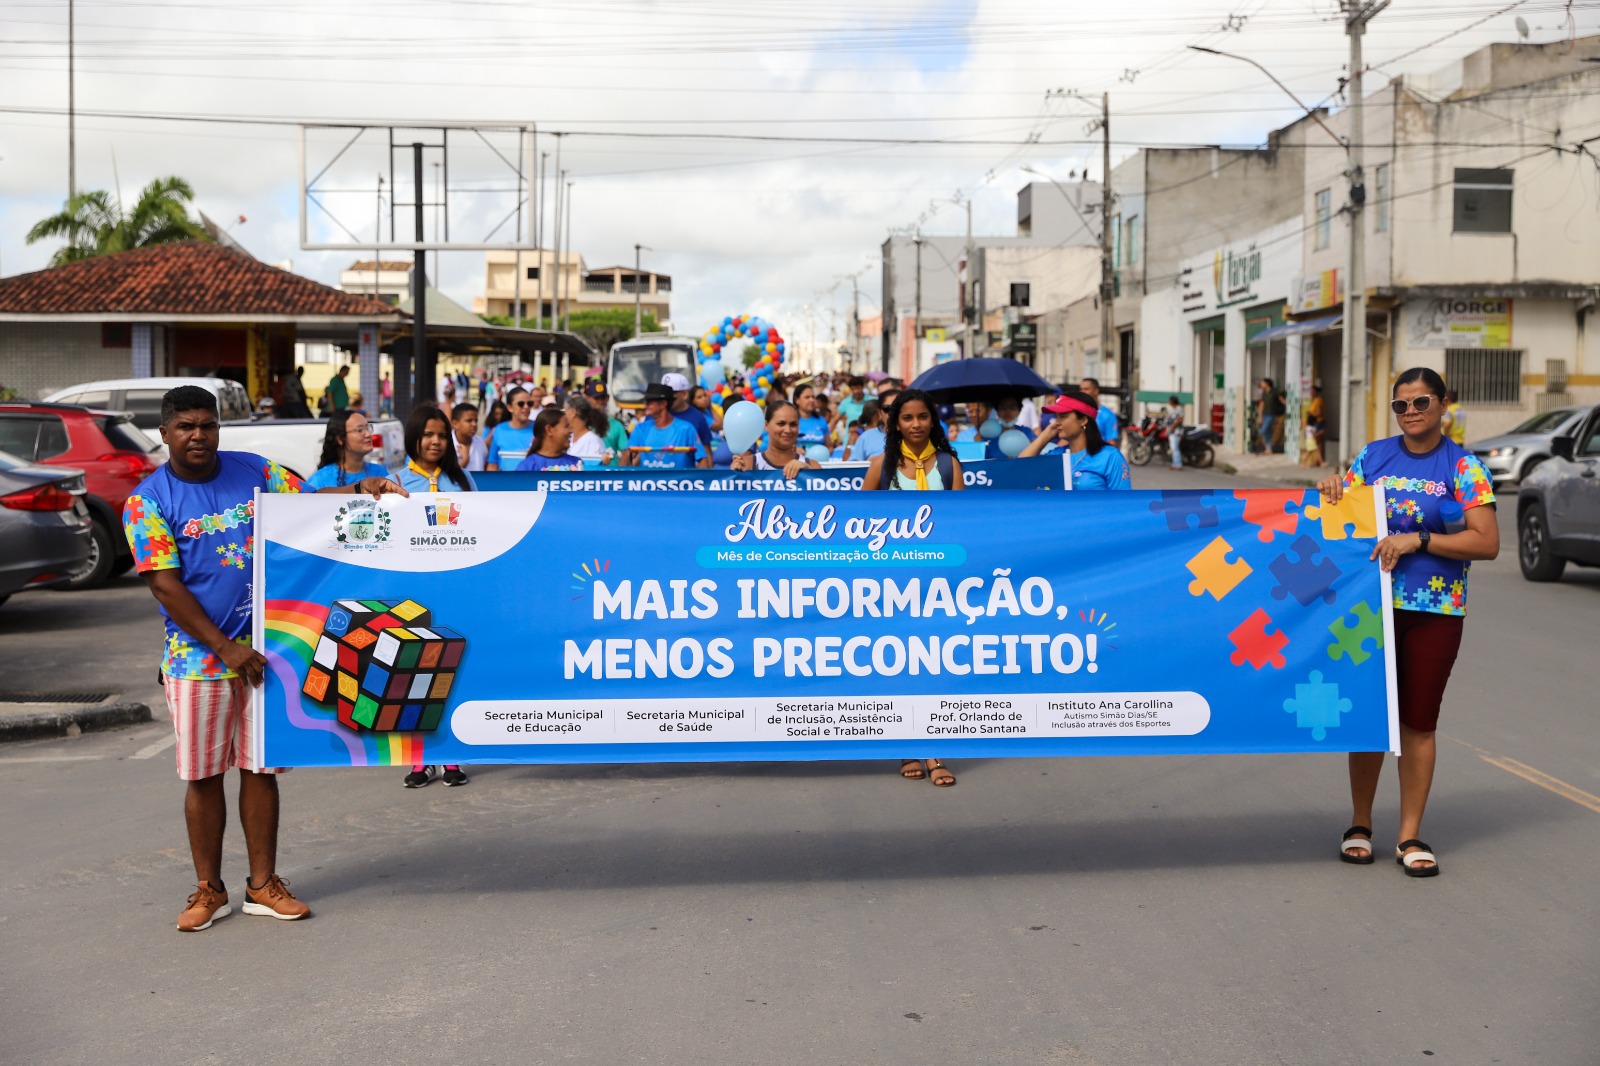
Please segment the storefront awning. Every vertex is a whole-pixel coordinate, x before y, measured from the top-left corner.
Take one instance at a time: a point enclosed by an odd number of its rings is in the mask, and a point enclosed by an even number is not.
[[[1342,320],[1342,312],[1331,315],[1285,323],[1281,325],[1271,327],[1258,333],[1250,340],[1250,344],[1262,343],[1281,338],[1318,333],[1337,327]]]

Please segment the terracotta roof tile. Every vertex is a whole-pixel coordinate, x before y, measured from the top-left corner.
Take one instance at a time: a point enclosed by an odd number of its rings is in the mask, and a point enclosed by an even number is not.
[[[0,279],[0,313],[33,314],[89,314],[100,313],[170,315],[224,314],[235,315],[345,316],[353,318],[392,317],[396,309],[376,299],[342,291],[258,261],[245,254],[208,241],[188,240],[121,252]]]

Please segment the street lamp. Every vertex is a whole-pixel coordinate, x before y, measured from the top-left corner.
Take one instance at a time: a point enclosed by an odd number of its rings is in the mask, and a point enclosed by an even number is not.
[[[635,322],[634,337],[639,336],[642,330],[642,304],[641,287],[642,283],[641,264],[641,250],[655,250],[652,248],[635,243],[636,265],[634,282],[635,290]]]

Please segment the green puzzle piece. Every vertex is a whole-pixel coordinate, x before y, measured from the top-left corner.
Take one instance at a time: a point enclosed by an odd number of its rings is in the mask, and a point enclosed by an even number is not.
[[[1366,601],[1357,604],[1351,614],[1341,618],[1328,628],[1336,641],[1326,647],[1329,658],[1337,661],[1347,655],[1356,666],[1364,663],[1372,652],[1383,649],[1384,643],[1384,631],[1382,618]],[[1373,642],[1370,651],[1363,648],[1363,642],[1369,639]],[[1351,626],[1345,620],[1353,615],[1356,619],[1356,624]]]

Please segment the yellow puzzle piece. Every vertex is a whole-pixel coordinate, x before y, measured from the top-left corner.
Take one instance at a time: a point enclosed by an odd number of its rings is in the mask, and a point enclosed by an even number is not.
[[[1353,527],[1353,534],[1348,534],[1356,539],[1373,539],[1379,534],[1372,487],[1347,488],[1338,504],[1329,504],[1319,496],[1317,504],[1302,508],[1307,517],[1320,520],[1325,541],[1347,539],[1347,527]]]
[[[1209,593],[1216,600],[1220,601],[1253,572],[1249,564],[1241,558],[1233,562],[1227,561],[1227,556],[1236,551],[1229,542],[1219,536],[1185,564],[1196,579],[1189,583],[1188,590],[1193,597]]]

